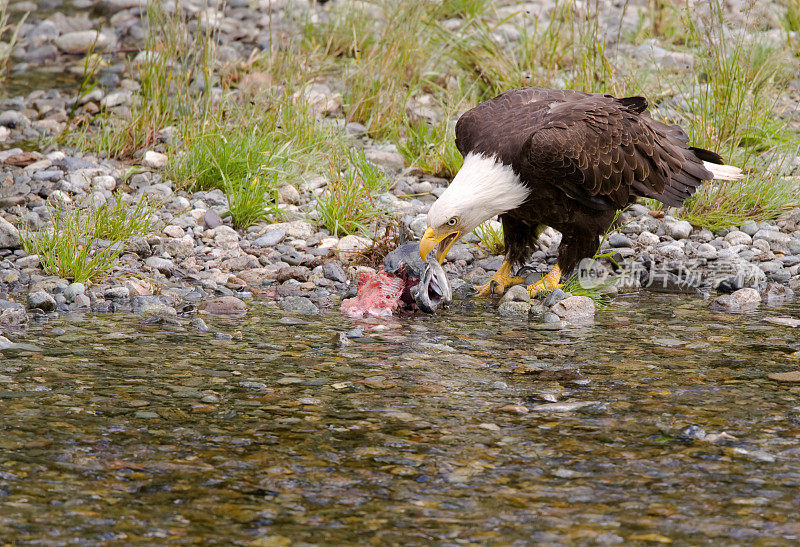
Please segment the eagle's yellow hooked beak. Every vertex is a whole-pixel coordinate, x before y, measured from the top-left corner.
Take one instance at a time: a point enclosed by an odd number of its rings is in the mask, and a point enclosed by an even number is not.
[[[460,238],[461,234],[458,230],[445,233],[441,235],[437,235],[435,231],[429,227],[425,232],[419,244],[419,253],[423,261],[427,261],[427,257],[431,250],[438,245],[436,253],[436,260],[440,263],[442,263],[452,245]]]

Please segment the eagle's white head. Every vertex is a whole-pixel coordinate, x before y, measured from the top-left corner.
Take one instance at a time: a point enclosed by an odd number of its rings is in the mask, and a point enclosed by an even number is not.
[[[519,207],[531,193],[520,180],[511,167],[492,157],[480,154],[469,153],[465,158],[462,166],[449,186],[431,207],[428,213],[428,227],[420,243],[419,250],[421,258],[426,261],[428,253],[438,245],[436,255],[437,261],[442,262],[451,246],[462,237],[490,218]]]

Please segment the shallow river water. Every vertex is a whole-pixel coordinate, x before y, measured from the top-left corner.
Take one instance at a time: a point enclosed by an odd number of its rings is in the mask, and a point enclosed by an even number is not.
[[[800,317],[797,304],[739,316],[710,313],[704,300],[672,296],[622,297],[598,313],[594,326],[556,331],[535,330],[530,323],[499,318],[493,310],[452,308],[439,315],[356,324],[332,311],[294,325],[268,301],[254,301],[245,319],[209,322],[213,333],[199,334],[189,327],[151,325],[132,315],[74,317],[33,326],[23,335],[7,335],[24,346],[1,352],[0,375],[0,540],[24,545],[161,543],[285,545],[296,544],[528,544],[555,543],[796,544],[800,539],[800,384],[775,382],[766,375],[800,368],[798,330],[765,322],[766,316]],[[356,326],[365,334],[341,348],[333,340]]]

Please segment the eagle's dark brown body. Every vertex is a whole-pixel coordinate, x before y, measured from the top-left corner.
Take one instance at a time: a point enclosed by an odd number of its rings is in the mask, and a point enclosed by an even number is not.
[[[529,198],[519,207],[501,215],[508,258],[511,263],[521,265],[529,256],[535,241],[535,228],[542,223],[563,233],[557,261],[564,272],[570,272],[582,258],[592,256],[597,249],[599,237],[609,228],[617,212],[639,196],[655,198],[668,205],[678,206],[704,181],[714,177],[702,162],[722,163],[721,157],[712,152],[687,146],[688,138],[679,127],[667,125],[652,119],[646,112],[647,102],[641,97],[618,99],[608,95],[541,88],[524,88],[509,91],[466,112],[458,121],[456,128],[456,144],[463,156],[473,153],[491,156],[510,166],[531,191]]]

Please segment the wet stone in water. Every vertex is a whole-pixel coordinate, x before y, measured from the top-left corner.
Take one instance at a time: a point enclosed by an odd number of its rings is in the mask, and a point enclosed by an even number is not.
[[[211,315],[244,315],[247,311],[247,305],[240,299],[233,296],[223,296],[201,302],[198,306],[198,310]]]
[[[311,300],[306,297],[298,296],[287,296],[281,301],[280,305],[283,310],[287,312],[308,315],[314,315],[319,313],[319,309]]]

